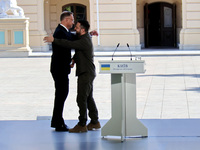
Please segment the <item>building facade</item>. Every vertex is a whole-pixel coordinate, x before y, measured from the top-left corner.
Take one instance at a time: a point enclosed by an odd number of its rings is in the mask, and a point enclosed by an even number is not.
[[[116,47],[119,42],[121,47],[125,47],[127,43],[130,45],[132,50],[139,50],[142,48],[151,48],[158,47],[162,49],[167,47],[172,48],[178,48],[182,50],[189,49],[196,50],[200,50],[200,0],[122,0],[49,0],[36,0],[32,1],[22,0],[17,0],[19,6],[23,8],[25,13],[25,16],[30,18],[29,21],[29,34],[30,46],[33,51],[48,51],[49,49],[48,45],[43,42],[43,37],[48,34],[53,33],[59,22],[59,17],[62,11],[67,10],[74,12],[75,20],[86,19],[91,23],[91,29],[97,30],[99,33],[99,37],[94,37],[93,41],[95,48],[105,50]]]

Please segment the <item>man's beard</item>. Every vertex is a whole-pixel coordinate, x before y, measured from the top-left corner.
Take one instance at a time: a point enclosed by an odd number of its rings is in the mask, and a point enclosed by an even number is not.
[[[76,32],[76,35],[79,36],[80,36],[80,32]]]

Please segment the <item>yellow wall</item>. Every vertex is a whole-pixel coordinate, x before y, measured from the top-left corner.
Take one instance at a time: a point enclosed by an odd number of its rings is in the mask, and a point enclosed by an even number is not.
[[[136,1],[134,0],[122,0],[124,1],[118,0],[100,0],[99,3],[99,17],[100,25],[99,23],[100,29],[100,40],[101,46],[116,46],[119,42],[122,46],[126,46],[126,43],[129,43],[129,45],[134,46],[135,49],[140,49],[139,34],[139,33],[136,26],[136,22],[134,21],[136,18]]]

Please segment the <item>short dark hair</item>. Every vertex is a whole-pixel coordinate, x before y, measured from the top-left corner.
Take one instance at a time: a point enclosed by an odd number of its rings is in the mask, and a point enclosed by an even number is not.
[[[79,20],[78,23],[80,23],[81,28],[85,29],[85,30],[87,33],[90,27],[90,25],[88,21],[84,20]]]
[[[66,17],[71,16],[69,15],[73,15],[73,13],[69,11],[63,11],[60,16],[60,21],[61,21]]]

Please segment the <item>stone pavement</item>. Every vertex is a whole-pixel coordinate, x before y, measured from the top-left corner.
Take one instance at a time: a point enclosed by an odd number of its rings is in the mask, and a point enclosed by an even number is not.
[[[160,56],[150,55],[148,56],[142,56],[142,60],[145,60],[146,64],[146,72],[143,74],[137,74],[137,115],[139,119],[160,119],[183,118],[200,118],[200,55],[188,55]],[[54,95],[54,87],[50,72],[49,73],[50,57],[30,57],[28,58],[0,58],[0,113],[0,120],[36,120],[37,116],[51,116],[52,112]],[[110,74],[99,74],[99,67],[98,60],[110,60],[110,57],[95,57],[95,63],[97,70],[97,76],[94,82],[94,95],[99,111],[99,115],[100,119],[108,119],[111,117]],[[78,113],[78,108],[76,104],[76,85],[75,68],[70,75],[70,92],[65,105],[64,113],[64,117],[66,120],[71,119],[77,119]],[[114,59],[131,59],[128,57],[118,57]]]

